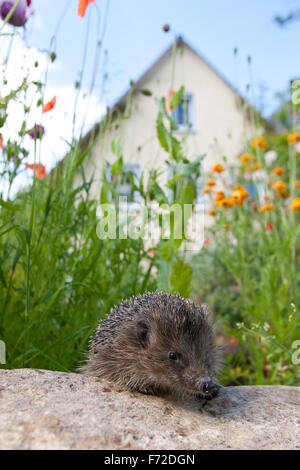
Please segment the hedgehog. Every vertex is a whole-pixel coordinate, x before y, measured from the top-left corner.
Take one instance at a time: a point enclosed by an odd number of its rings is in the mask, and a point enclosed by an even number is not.
[[[217,395],[220,387],[215,381],[220,355],[215,343],[211,314],[208,307],[204,305],[199,306],[177,295],[173,295],[161,292],[154,292],[141,295],[122,301],[120,305],[112,310],[105,320],[100,322],[95,334],[91,340],[87,361],[84,367],[85,374],[105,379],[116,383],[124,389],[154,395],[192,396],[209,400]]]

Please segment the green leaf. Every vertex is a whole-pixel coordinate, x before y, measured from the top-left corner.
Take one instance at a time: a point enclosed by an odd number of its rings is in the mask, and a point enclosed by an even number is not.
[[[171,131],[167,130],[164,124],[163,118],[163,114],[160,112],[158,115],[156,123],[157,136],[161,146],[165,151],[169,153],[174,160],[178,162],[183,158],[183,154],[180,142],[172,135]]]
[[[158,204],[168,203],[168,199],[164,192],[157,182],[157,172],[153,171],[151,171],[149,177],[147,189],[148,195],[151,201],[152,200],[157,200]]]
[[[169,292],[169,271],[170,267],[168,262],[161,258],[160,258],[157,263],[157,290],[165,292]]]
[[[172,265],[171,270],[170,281],[172,288],[172,294],[179,293],[183,297],[189,297],[192,290],[192,278],[193,270],[191,266],[183,260],[178,260]]]
[[[170,107],[171,109],[175,109],[180,103],[181,102],[184,91],[184,86],[182,86],[173,96],[171,100]]]
[[[15,211],[19,209],[19,206],[18,206],[14,204],[10,201],[9,200],[5,201],[1,198],[0,199],[0,206],[5,208],[6,209],[10,211]]]
[[[123,171],[123,159],[121,155],[112,165],[110,169],[111,174],[116,175],[121,174]]]
[[[151,91],[147,89],[143,89],[142,91],[141,89],[141,93],[146,96],[152,96],[152,92]]]
[[[114,139],[111,144],[111,148],[113,153],[117,158],[121,158],[122,156],[122,148],[120,142],[115,139]]]

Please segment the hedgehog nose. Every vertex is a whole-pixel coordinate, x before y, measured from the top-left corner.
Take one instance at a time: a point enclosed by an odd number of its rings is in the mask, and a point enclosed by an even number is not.
[[[216,391],[217,385],[211,380],[203,383],[202,388],[203,393],[208,394],[212,393]]]

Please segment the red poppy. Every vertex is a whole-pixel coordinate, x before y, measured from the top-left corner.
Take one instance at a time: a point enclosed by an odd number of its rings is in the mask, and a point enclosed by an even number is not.
[[[208,238],[204,240],[203,246],[208,246],[209,245],[211,240],[209,239],[211,238]]]
[[[175,94],[175,91],[171,89],[169,89],[168,94],[166,106],[167,111],[168,113],[174,108],[171,108],[171,104],[172,98]]]
[[[56,103],[56,96],[54,96],[51,101],[50,101],[43,106],[43,113],[49,112],[49,111],[53,109]]]
[[[267,231],[269,231],[273,230],[273,224],[271,223],[267,223],[265,227],[266,232]]]
[[[83,18],[85,15],[86,10],[90,2],[91,3],[95,1],[96,0],[79,0],[77,12],[78,16]]]
[[[3,146],[3,137],[1,133],[0,135],[0,148],[4,147]]]
[[[35,177],[42,180],[45,178],[46,174],[46,169],[44,165],[42,164],[27,164],[26,162],[25,166],[30,169],[34,170],[35,174]]]

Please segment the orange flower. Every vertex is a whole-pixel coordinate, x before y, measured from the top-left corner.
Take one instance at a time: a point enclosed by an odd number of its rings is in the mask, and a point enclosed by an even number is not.
[[[217,215],[215,214],[217,213],[213,210],[210,210],[208,213],[208,215],[213,216]]]
[[[218,201],[216,205],[225,209],[228,209],[233,207],[234,205],[234,201],[231,197],[231,199],[227,198],[221,199],[223,200]]]
[[[45,113],[51,111],[54,107],[56,103],[56,96],[54,96],[51,101],[50,101],[43,106],[43,113]]]
[[[217,184],[216,183],[215,181],[211,179],[211,180],[206,181],[206,185],[211,186],[209,187],[213,187]]]
[[[300,181],[296,181],[295,186],[297,187],[295,188],[300,188]]]
[[[280,167],[277,167],[273,169],[273,173],[280,176],[281,174],[282,176],[285,172],[285,170],[284,169]]]
[[[300,199],[299,197],[295,199],[294,200],[290,206],[290,210],[293,210],[297,212],[300,212]]]
[[[173,108],[171,108],[171,102],[174,95],[175,95],[175,91],[171,89],[169,89],[168,94],[167,100],[166,107],[168,114],[171,110],[172,111]]]
[[[35,177],[42,180],[45,178],[46,174],[46,169],[44,165],[42,164],[27,164],[26,162],[25,166],[30,169],[34,170],[35,174]]]
[[[293,144],[298,143],[300,142],[300,132],[296,132],[295,134],[290,134],[287,136],[287,140],[289,144]]]
[[[225,198],[225,195],[223,191],[218,191],[215,196],[215,201],[217,202]]]
[[[240,186],[239,188],[234,190],[232,193],[232,198],[237,205],[242,206],[245,200],[249,197],[249,193],[247,191],[244,187]]]
[[[295,134],[290,134],[287,136],[287,140],[289,144],[294,144],[296,142],[296,138]]]
[[[262,212],[273,211],[274,209],[274,205],[272,204],[266,203],[268,204],[266,204],[260,208],[261,213]]]
[[[276,193],[276,197],[278,198],[282,198],[287,199],[289,195],[288,190],[286,188],[282,188],[282,189],[277,191]]]
[[[223,166],[220,164],[216,164],[212,169],[211,171],[216,173],[220,173],[224,171],[225,170]]]
[[[77,13],[79,17],[82,17],[82,19],[85,15],[86,10],[90,2],[91,3],[95,1],[96,0],[79,0]]]
[[[3,137],[1,133],[0,135],[0,148],[4,147],[3,146]]]
[[[251,159],[251,155],[247,154],[245,154],[239,157],[239,158],[242,163],[243,164],[244,164],[248,163]]]
[[[206,194],[212,191],[212,188],[208,187],[209,188],[204,188],[202,191],[203,194]]]
[[[278,191],[284,190],[286,187],[286,183],[282,181],[280,181],[276,182],[273,186],[273,190],[274,189]]]
[[[205,239],[203,244],[204,246],[208,246],[209,245],[211,241],[210,238],[206,238],[208,239]]]
[[[257,138],[252,141],[252,145],[253,149],[266,149],[268,145],[266,139],[260,136],[257,137]]]

